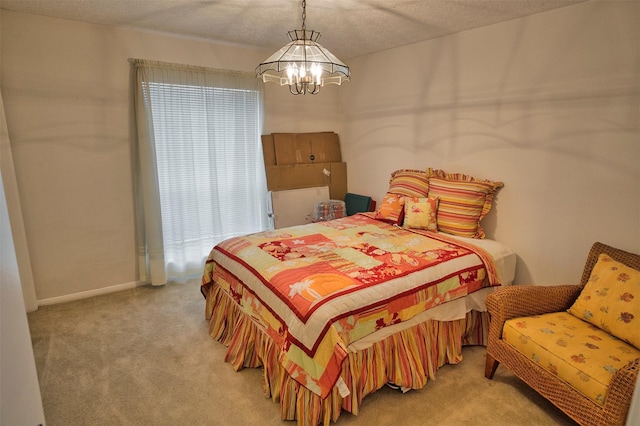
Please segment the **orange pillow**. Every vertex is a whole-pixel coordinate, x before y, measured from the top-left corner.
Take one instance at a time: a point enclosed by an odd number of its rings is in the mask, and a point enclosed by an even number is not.
[[[397,194],[387,193],[384,197],[379,207],[376,212],[375,218],[381,220],[394,224],[398,224],[402,222],[402,216],[405,199],[404,196]]]

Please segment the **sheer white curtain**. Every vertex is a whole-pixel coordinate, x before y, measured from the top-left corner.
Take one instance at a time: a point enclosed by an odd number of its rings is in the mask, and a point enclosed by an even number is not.
[[[265,230],[268,226],[266,202],[267,190],[261,143],[262,123],[262,85],[252,74],[134,59],[136,81],[134,97],[138,138],[136,181],[136,204],[139,264],[141,280],[157,285],[164,284],[169,279],[179,280],[200,275],[206,258],[213,245],[229,237]]]

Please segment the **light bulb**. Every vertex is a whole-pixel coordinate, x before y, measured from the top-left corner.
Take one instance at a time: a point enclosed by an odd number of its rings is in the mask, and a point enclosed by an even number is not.
[[[297,68],[295,64],[289,64],[287,67],[287,75],[290,80],[297,72],[296,68]]]
[[[312,74],[317,84],[320,84],[321,80],[322,72],[323,72],[322,68],[319,64],[315,63],[313,63],[311,69]]]

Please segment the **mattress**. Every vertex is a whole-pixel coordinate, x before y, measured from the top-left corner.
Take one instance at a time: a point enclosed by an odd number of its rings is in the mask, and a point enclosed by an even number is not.
[[[486,312],[485,296],[494,291],[498,287],[486,287],[467,295],[429,309],[404,322],[383,328],[350,344],[347,349],[353,352],[365,349],[397,332],[402,331],[429,320],[443,321],[450,321],[463,319],[469,311]],[[494,259],[500,285],[511,285],[515,277],[516,261],[516,254],[507,246],[497,241],[488,239],[477,239],[455,236],[449,236],[453,239],[482,248]]]

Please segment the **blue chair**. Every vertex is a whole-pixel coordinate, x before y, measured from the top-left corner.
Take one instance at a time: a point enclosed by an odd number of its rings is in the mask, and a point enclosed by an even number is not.
[[[371,197],[350,193],[345,194],[345,200],[346,215],[350,216],[360,212],[365,212],[374,211],[376,203],[372,199]]]

